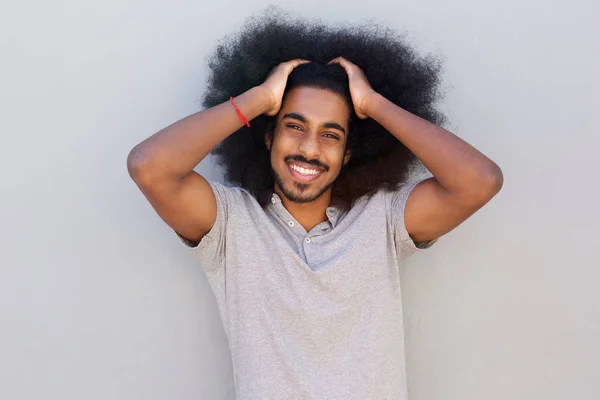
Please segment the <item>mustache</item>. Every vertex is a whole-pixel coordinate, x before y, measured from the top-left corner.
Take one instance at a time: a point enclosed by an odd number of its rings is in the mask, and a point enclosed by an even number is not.
[[[329,166],[323,163],[322,163],[318,160],[309,160],[304,157],[300,155],[289,155],[284,158],[284,160],[287,164],[290,161],[294,161],[308,164],[313,165],[322,169],[326,171],[329,171]]]

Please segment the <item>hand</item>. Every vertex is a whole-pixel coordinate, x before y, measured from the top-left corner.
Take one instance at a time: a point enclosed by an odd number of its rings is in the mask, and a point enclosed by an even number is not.
[[[369,117],[366,112],[367,108],[367,98],[376,93],[370,84],[361,68],[349,61],[343,57],[337,57],[329,62],[328,64],[337,63],[345,69],[349,79],[349,87],[352,100],[357,116],[362,119],[365,119]]]
[[[298,66],[302,64],[308,63],[311,61],[300,59],[295,59],[281,63],[271,71],[266,80],[260,86],[268,90],[271,96],[271,104],[265,114],[269,116],[273,116],[277,114],[281,107],[283,95],[287,84],[287,80],[291,72]]]

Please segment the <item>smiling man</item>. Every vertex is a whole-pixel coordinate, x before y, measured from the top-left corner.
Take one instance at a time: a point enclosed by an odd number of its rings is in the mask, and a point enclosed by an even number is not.
[[[270,134],[265,137],[266,146],[270,151],[270,161],[274,182],[274,190],[286,208],[304,228],[308,232],[313,227],[326,219],[325,210],[331,201],[331,189],[343,166],[350,160],[351,152],[346,145],[352,108],[345,99],[335,92],[321,88],[301,85],[288,91],[285,102],[277,120],[277,133],[272,140]],[[306,65],[309,71],[313,66]]]
[[[497,165],[471,146],[438,125],[444,119],[433,105],[438,96],[438,64],[430,58],[420,58],[399,36],[375,27],[333,29],[277,15],[251,21],[240,35],[221,45],[210,63],[212,72],[205,100],[206,109],[174,123],[136,146],[128,157],[128,172],[160,216],[195,252],[215,293],[231,350],[237,399],[407,399],[406,389],[399,265],[409,255],[428,247],[487,203],[501,188],[503,177]],[[232,187],[206,180],[192,169],[212,151],[218,158]],[[408,180],[414,162],[422,162],[434,176],[420,180]]]

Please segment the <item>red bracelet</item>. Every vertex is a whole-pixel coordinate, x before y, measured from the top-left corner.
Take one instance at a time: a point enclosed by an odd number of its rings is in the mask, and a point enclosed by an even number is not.
[[[248,127],[250,127],[250,124],[243,114],[237,106],[233,100],[233,97],[230,97],[230,102],[232,103],[241,119],[246,125]]]

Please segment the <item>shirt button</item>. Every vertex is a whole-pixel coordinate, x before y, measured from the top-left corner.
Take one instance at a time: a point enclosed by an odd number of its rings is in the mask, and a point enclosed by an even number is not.
[[[276,198],[273,196],[271,199],[271,203],[274,204],[276,203]]]
[[[290,227],[294,227],[295,224],[294,221],[290,220],[288,223],[288,224]]]
[[[311,239],[310,238],[306,238],[305,241],[306,243],[310,244],[311,243]]]

